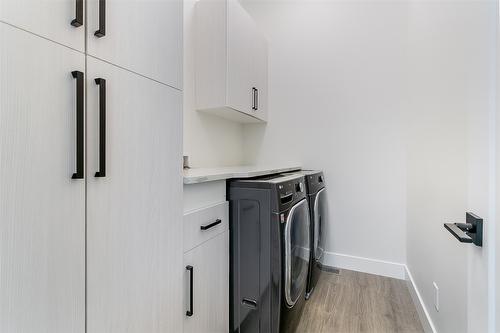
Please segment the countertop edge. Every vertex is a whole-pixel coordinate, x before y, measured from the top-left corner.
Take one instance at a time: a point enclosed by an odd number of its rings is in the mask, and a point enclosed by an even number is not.
[[[189,185],[202,183],[214,181],[226,180],[236,178],[250,178],[279,173],[297,171],[303,169],[299,166],[295,166],[279,168],[263,168],[259,170],[259,168],[252,166],[250,170],[245,170],[243,166],[241,171],[230,171],[224,172],[223,167],[220,173],[212,171],[218,168],[207,169],[207,174],[198,175],[194,176],[183,176],[183,185]],[[201,168],[197,170],[204,170]],[[212,170],[211,172],[208,170]]]

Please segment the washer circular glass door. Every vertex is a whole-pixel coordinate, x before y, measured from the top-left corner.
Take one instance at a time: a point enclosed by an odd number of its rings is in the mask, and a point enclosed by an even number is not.
[[[306,198],[291,208],[286,222],[284,235],[285,239],[285,296],[288,307],[292,307],[301,295],[305,287],[307,278],[310,254],[310,226],[309,209]]]

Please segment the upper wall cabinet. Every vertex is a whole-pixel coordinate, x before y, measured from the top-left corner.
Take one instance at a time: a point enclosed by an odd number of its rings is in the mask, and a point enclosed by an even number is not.
[[[255,22],[241,6],[237,0],[200,0],[196,6],[196,101],[198,110],[208,112],[235,121],[244,123],[263,122],[267,121],[267,89],[268,57],[267,42],[256,26]]]
[[[88,41],[87,48],[87,53],[92,56],[132,71],[144,76],[182,90],[182,50],[183,46],[182,37],[182,0],[157,0],[153,1],[133,0],[126,1],[118,0],[87,0],[88,19],[87,34]]]
[[[0,0],[0,20],[7,23],[67,46],[79,51],[83,52],[85,47],[84,8],[84,0],[22,0]]]

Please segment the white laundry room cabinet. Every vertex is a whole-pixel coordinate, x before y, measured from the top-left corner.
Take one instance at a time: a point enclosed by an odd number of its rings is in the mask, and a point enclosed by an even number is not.
[[[241,123],[267,122],[268,89],[268,52],[267,41],[256,25],[252,18],[236,0],[199,0],[196,5],[196,106],[198,110],[209,113]]]
[[[0,5],[0,332],[75,333],[152,333],[179,332],[183,330],[183,291],[184,275],[182,225],[183,220],[182,197],[182,9],[180,0],[138,1],[54,1],[4,0]],[[103,35],[96,36],[95,31],[100,29]]]
[[[182,90],[182,64],[183,46],[182,33],[183,25],[182,0],[158,0],[154,1],[132,0],[125,1],[119,0],[86,0],[88,13],[87,42],[87,53],[92,56],[111,63],[152,79]]]
[[[225,199],[225,181],[219,181],[188,185],[184,185],[184,219],[183,223],[184,247],[184,333],[197,333],[201,332],[218,333],[228,332],[229,326],[229,204]]]
[[[85,52],[85,4],[84,0],[2,0],[0,3],[0,21],[12,25],[29,32],[56,42],[82,52]]]
[[[83,73],[79,80],[73,77],[72,73],[85,71],[85,55],[78,52],[0,22],[0,332],[66,332],[85,333],[85,181],[78,178],[77,171],[84,171],[78,167],[76,158],[78,141],[83,145],[83,137],[77,134],[78,117],[83,115]]]

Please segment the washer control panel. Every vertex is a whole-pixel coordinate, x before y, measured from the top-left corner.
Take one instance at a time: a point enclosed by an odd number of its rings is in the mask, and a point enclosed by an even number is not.
[[[289,181],[278,184],[278,188],[279,202],[282,207],[285,207],[291,204],[299,201],[303,198],[305,198],[305,182],[303,177]]]

